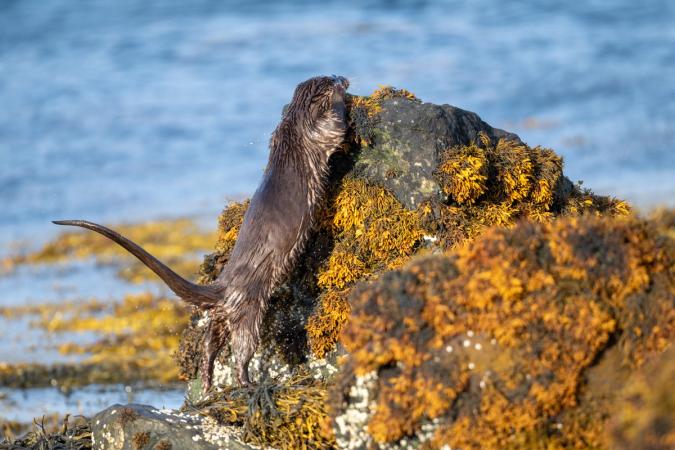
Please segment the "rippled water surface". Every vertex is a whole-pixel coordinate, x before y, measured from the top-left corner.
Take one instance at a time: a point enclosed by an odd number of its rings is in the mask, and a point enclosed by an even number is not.
[[[196,214],[214,217],[227,198],[252,192],[266,162],[267,140],[296,84],[311,75],[337,73],[352,78],[352,92],[366,94],[380,83],[409,88],[424,100],[451,104],[477,112],[490,123],[519,133],[528,143],[550,146],[565,156],[568,176],[602,192],[617,194],[641,204],[671,203],[675,193],[675,25],[675,2],[655,0],[508,2],[480,0],[468,2],[335,2],[107,1],[34,0],[0,2],[0,235],[3,240],[34,234],[40,237],[55,232],[47,220],[62,217],[85,217],[97,220],[120,221],[171,215]]]
[[[296,84],[312,75],[336,73],[350,77],[354,94],[368,94],[381,83],[407,88],[426,101],[452,104],[478,113],[486,122],[518,133],[528,144],[550,146],[565,157],[567,175],[600,192],[628,199],[643,208],[675,202],[675,1],[475,1],[458,2],[372,1],[283,2],[151,0],[129,0],[74,2],[66,0],[0,1],[0,255],[9,252],[9,243],[21,238],[37,245],[58,232],[48,221],[59,218],[82,218],[111,223],[185,215],[200,217],[211,226],[226,200],[251,194],[266,164],[267,140]],[[129,291],[107,272],[85,277],[87,269],[37,275],[27,269],[0,281],[0,306],[38,300],[59,301],[54,286],[67,285],[68,296]],[[5,327],[4,339],[26,326],[19,324]]]

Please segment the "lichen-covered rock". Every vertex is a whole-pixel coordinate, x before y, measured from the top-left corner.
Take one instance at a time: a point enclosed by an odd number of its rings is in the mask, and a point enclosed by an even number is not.
[[[91,419],[92,446],[94,450],[174,450],[184,449],[205,450],[227,449],[232,450],[248,450],[255,448],[239,441],[240,429],[218,425],[213,418],[167,410],[159,410],[150,406],[130,404],[131,405],[114,405],[100,412]]]
[[[602,429],[620,383],[601,396],[581,396],[602,356],[616,348],[615,356],[602,369],[614,373],[639,367],[646,359],[662,351],[675,336],[675,256],[673,243],[651,224],[635,219],[615,219],[586,216],[540,224],[526,221],[511,229],[493,229],[472,243],[448,254],[419,258],[401,270],[389,272],[373,283],[361,284],[350,297],[351,315],[341,336],[349,354],[334,386],[332,413],[338,440],[347,448],[364,448],[425,442],[433,448],[490,449],[517,448],[608,448]],[[361,428],[340,426],[356,417],[367,425],[368,433],[365,437],[353,431]]]

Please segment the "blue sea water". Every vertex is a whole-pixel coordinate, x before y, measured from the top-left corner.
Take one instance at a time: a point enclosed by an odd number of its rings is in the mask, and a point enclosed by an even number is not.
[[[312,1],[123,0],[0,0],[0,256],[11,251],[8,243],[21,239],[37,245],[61,231],[48,221],[61,218],[84,218],[109,224],[186,215],[198,217],[211,226],[226,201],[249,195],[258,183],[267,159],[267,142],[297,82],[318,74],[341,74],[351,79],[351,92],[365,95],[382,83],[407,88],[426,101],[450,104],[476,112],[490,124],[518,133],[528,144],[549,146],[565,157],[566,175],[601,193],[628,199],[641,209],[675,204],[675,6],[674,0],[505,1]],[[65,285],[69,295],[95,295],[128,290],[107,273],[76,269],[41,275],[42,282],[30,282],[34,269],[26,269],[0,281],[0,305],[42,300],[58,301],[57,285]],[[4,337],[21,330],[4,327]]]
[[[296,84],[312,75],[337,73],[350,77],[353,93],[366,94],[382,83],[407,88],[426,101],[451,104],[477,112],[487,122],[519,133],[529,144],[550,146],[565,157],[567,175],[600,192],[626,198],[643,207],[675,202],[675,2],[669,0],[517,1],[301,1],[127,0],[75,2],[67,0],[1,0],[0,11],[0,244],[19,237],[42,239],[57,232],[48,220],[73,217],[115,222],[188,214],[214,218],[227,199],[252,193],[266,163],[268,138]]]

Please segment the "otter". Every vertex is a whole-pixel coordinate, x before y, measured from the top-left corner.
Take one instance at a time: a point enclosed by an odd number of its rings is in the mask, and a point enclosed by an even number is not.
[[[78,226],[100,233],[126,249],[159,276],[177,296],[209,314],[205,337],[205,347],[200,365],[204,394],[211,389],[215,359],[228,341],[234,357],[238,381],[242,385],[250,385],[248,365],[259,343],[261,324],[273,290],[288,277],[312,230],[315,214],[323,197],[329,168],[328,160],[344,141],[347,128],[345,93],[350,83],[346,78],[338,76],[312,78],[299,84],[280,122],[271,135],[269,160],[261,182],[251,199],[229,260],[215,281],[208,285],[198,285],[184,279],[134,242],[101,225],[81,220],[54,221],[55,224]]]

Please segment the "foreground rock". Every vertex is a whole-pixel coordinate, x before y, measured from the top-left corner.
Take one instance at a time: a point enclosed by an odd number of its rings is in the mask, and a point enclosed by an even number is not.
[[[241,433],[236,429],[219,426],[213,418],[167,410],[159,410],[150,406],[130,404],[132,405],[114,405],[94,416],[91,422],[92,438],[92,448],[97,449],[141,450],[145,449],[159,450],[184,449],[207,450],[225,449],[236,450],[247,450],[254,447],[241,443],[236,436]]]
[[[494,229],[459,251],[416,259],[405,268],[385,274],[377,282],[358,286],[349,300],[353,310],[342,339],[350,353],[335,382],[333,409],[337,443],[344,448],[369,448],[393,444],[414,447],[425,441],[435,449],[445,445],[462,449],[607,447],[604,423],[613,411],[617,393],[625,383],[628,376],[645,362],[658,356],[675,337],[675,246],[652,225],[633,219],[586,218],[557,220],[548,224],[523,223],[511,229]],[[655,434],[656,418],[653,424],[643,427]]]

